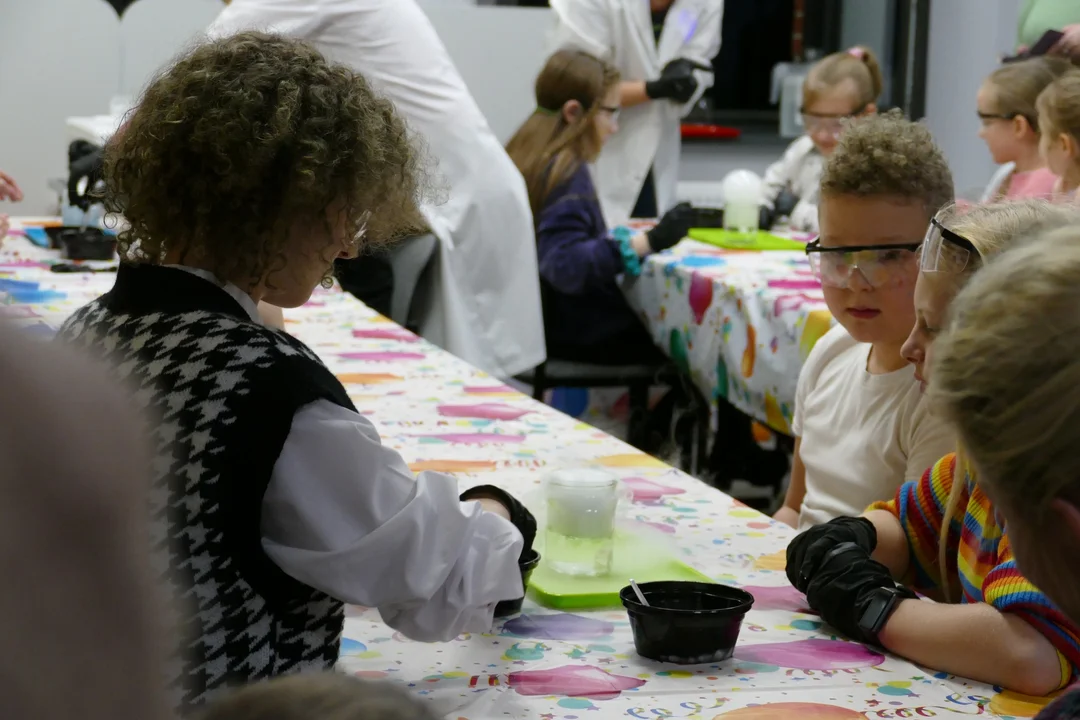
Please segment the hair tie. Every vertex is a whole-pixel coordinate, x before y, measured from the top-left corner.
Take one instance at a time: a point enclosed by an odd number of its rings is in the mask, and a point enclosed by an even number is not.
[[[535,112],[545,115],[552,116],[560,115],[559,111],[547,108],[540,106],[536,106]]]
[[[856,46],[851,48],[847,52],[848,54],[860,60],[866,61],[867,53],[864,48]]]

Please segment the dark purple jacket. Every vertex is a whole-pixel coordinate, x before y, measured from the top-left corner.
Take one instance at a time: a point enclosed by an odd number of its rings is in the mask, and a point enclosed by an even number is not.
[[[625,270],[618,245],[610,236],[588,168],[582,164],[567,181],[553,190],[536,219],[536,233],[539,271],[544,287],[544,314],[548,349],[568,345],[591,345],[600,343],[639,322],[616,284],[616,277]]]

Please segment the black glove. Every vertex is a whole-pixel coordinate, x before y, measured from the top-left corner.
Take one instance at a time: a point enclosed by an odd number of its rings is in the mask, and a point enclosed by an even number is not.
[[[808,585],[817,575],[822,558],[841,543],[852,543],[870,555],[876,547],[877,536],[875,527],[868,519],[860,517],[839,517],[825,524],[816,526],[802,533],[792,540],[787,549],[786,574],[792,585],[802,592],[808,592]]]
[[[509,513],[511,523],[517,528],[524,538],[524,543],[520,557],[527,555],[532,549],[537,530],[537,524],[533,515],[521,502],[505,491],[492,485],[484,485],[471,488],[460,495],[460,501],[477,500],[483,498],[493,499],[503,505]]]
[[[841,543],[826,554],[807,590],[807,601],[811,608],[818,612],[824,621],[850,638],[865,643],[877,644],[878,639],[858,626],[869,605],[874,591],[880,588],[896,588],[902,596],[913,598],[917,597],[913,592],[905,588],[898,588],[886,567],[872,559],[869,552],[854,543]]]
[[[86,211],[92,203],[99,199],[93,195],[95,185],[103,178],[104,170],[104,154],[102,148],[82,140],[71,143],[68,153],[69,160],[68,201],[70,205]],[[82,178],[86,179],[85,191],[80,192],[78,187]]]
[[[689,203],[683,202],[668,210],[659,221],[657,225],[646,233],[651,248],[655,253],[669,248],[685,238],[690,229],[697,225],[698,213]]]
[[[693,74],[695,65],[686,59],[677,59],[668,63],[663,69],[659,79],[646,82],[645,87],[646,95],[652,99],[670,99],[679,103],[685,103],[691,99],[698,87],[698,83]]]
[[[801,199],[788,189],[784,188],[780,193],[774,202],[774,211],[778,217],[790,216]]]

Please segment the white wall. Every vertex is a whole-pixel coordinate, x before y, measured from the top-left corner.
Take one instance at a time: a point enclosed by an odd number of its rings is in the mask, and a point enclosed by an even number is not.
[[[108,113],[111,96],[137,93],[154,71],[166,63],[206,28],[222,7],[221,0],[139,0],[127,10],[121,24],[105,0],[0,0],[0,167],[14,176],[23,188],[27,199],[19,205],[0,204],[0,212],[35,214],[53,212],[55,197],[45,188],[48,178],[67,177],[65,118]],[[505,141],[533,107],[532,82],[545,59],[549,11],[541,9],[475,7],[463,0],[420,0],[496,134]]]
[[[995,167],[984,143],[977,136],[979,124],[976,114],[976,94],[984,79],[998,64],[1000,56],[1009,54],[1014,47],[1019,13],[1023,0],[938,0],[931,3],[927,93],[927,124],[949,159],[958,192],[962,194],[986,185]]]

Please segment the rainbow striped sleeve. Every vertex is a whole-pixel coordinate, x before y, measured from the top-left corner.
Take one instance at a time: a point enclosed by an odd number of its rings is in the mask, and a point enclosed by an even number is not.
[[[898,518],[907,537],[911,555],[908,574],[900,581],[920,592],[930,594],[941,591],[938,561],[939,540],[945,509],[952,486],[955,467],[955,455],[950,453],[925,472],[921,480],[904,482],[893,500],[876,503],[868,509],[887,511]],[[951,519],[947,554],[948,577],[957,578],[957,558],[962,526],[959,520]],[[966,489],[958,507],[964,508],[967,503],[969,489]]]
[[[1066,618],[1049,599],[1018,571],[1007,535],[1002,538],[999,550],[999,564],[987,573],[982,583],[983,600],[1000,611],[1016,614],[1046,637],[1058,651],[1062,675],[1060,680],[1062,688],[1080,673],[1080,629]]]

